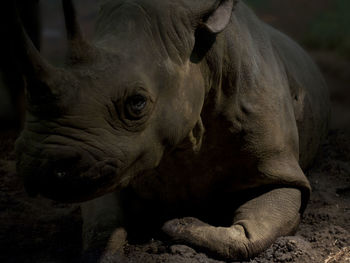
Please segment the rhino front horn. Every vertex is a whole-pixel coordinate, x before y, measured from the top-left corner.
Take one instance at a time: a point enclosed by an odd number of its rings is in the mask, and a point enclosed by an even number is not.
[[[45,83],[55,75],[57,71],[55,67],[51,65],[43,58],[38,50],[35,46],[25,30],[15,3],[17,1],[11,1],[10,0],[11,4],[9,12],[11,12],[10,20],[12,20],[12,32],[10,32],[10,38],[12,41],[13,48],[12,53],[27,81],[27,89],[29,93],[36,93],[35,89],[37,89],[38,85],[32,85],[28,83],[36,82]]]

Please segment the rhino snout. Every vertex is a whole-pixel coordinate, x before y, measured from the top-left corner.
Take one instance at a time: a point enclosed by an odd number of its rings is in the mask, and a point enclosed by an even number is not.
[[[114,183],[117,174],[117,167],[110,162],[98,161],[93,158],[86,152],[73,149],[64,148],[54,152],[45,153],[46,158],[42,160],[40,164],[37,164],[31,163],[31,160],[21,160],[19,166],[19,171],[24,178],[24,185],[29,195],[33,196],[40,195],[61,202],[79,202],[88,200],[98,196]],[[29,157],[28,156],[21,157],[25,159]]]

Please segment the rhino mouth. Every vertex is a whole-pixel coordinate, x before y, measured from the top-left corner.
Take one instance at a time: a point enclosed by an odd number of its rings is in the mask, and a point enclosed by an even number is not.
[[[58,124],[30,122],[17,140],[15,145],[17,173],[21,177],[25,187],[29,195],[34,196],[40,195],[59,202],[70,203],[87,201],[127,186],[134,176],[142,172],[144,165],[144,152],[130,151],[125,142],[121,142],[117,145],[107,143],[116,139],[113,134],[107,132],[93,133],[65,127],[66,126],[58,126],[64,133],[54,131]],[[100,139],[108,134],[105,140]]]
[[[59,202],[71,203],[87,201],[103,195],[116,189],[123,181],[124,175],[128,169],[124,169],[123,163],[115,159],[109,158],[104,158],[96,159],[86,151],[72,146],[58,146],[53,150],[46,147],[42,146],[40,151],[33,152],[19,146],[16,150],[17,152],[17,171],[24,181],[24,185],[29,195],[33,197],[40,195]]]
[[[120,179],[118,175],[118,168],[109,161],[100,161],[84,171],[79,170],[79,165],[77,164],[78,168],[75,168],[70,165],[68,166],[53,166],[49,168],[40,168],[35,171],[19,165],[18,170],[20,175],[23,177],[26,190],[30,196],[34,197],[38,195],[60,202],[69,203],[81,202],[90,200],[116,189],[119,184]]]

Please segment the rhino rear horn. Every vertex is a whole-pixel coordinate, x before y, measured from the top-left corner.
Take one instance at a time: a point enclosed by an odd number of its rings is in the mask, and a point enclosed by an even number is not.
[[[67,36],[69,44],[69,58],[72,63],[77,63],[87,61],[93,60],[95,54],[95,50],[84,38],[80,26],[78,22],[76,11],[74,6],[72,0],[62,0],[65,21]]]

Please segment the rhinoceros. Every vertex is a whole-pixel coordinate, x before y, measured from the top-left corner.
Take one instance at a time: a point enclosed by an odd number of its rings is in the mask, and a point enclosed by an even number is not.
[[[239,260],[251,258],[271,245],[278,237],[293,234],[297,227],[310,195],[310,185],[303,171],[310,166],[321,143],[327,132],[330,104],[326,84],[319,71],[306,52],[288,37],[259,20],[243,1],[225,0],[109,0],[102,5],[98,16],[94,40],[90,43],[82,36],[71,0],[62,0],[69,44],[69,53],[66,66],[62,68],[55,67],[45,60],[35,48],[22,27],[18,25],[18,33],[23,43],[22,62],[27,85],[27,114],[25,127],[16,143],[18,173],[22,176],[29,193],[42,195],[60,202],[82,202],[83,228],[83,246],[86,256],[94,250],[103,253],[121,251],[128,234],[134,237],[156,227],[164,232],[169,239],[189,245],[216,257],[231,260]]]

